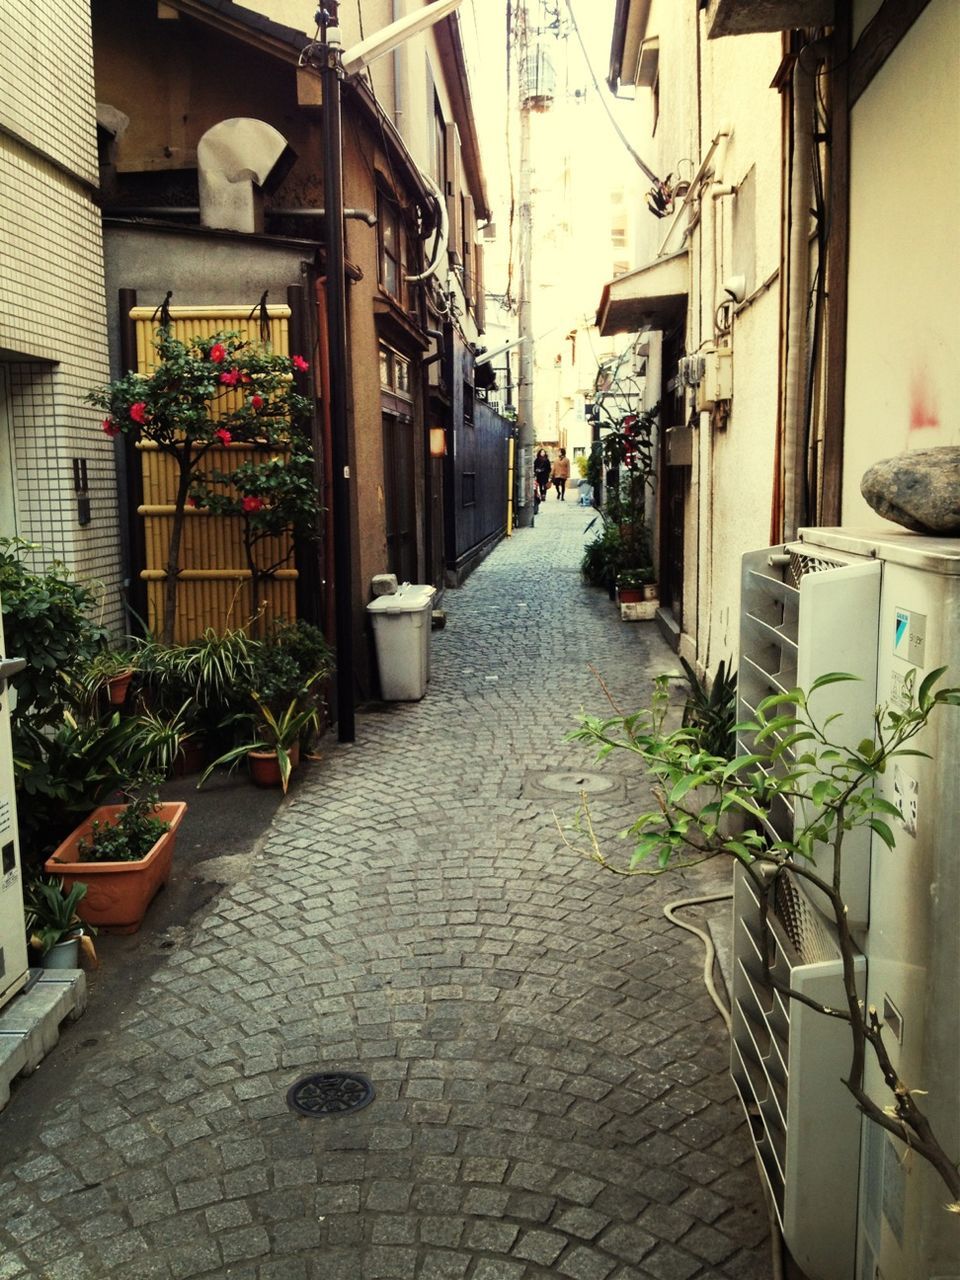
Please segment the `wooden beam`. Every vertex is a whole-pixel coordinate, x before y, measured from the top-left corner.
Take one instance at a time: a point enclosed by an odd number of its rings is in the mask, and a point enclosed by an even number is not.
[[[849,104],[852,108],[931,0],[884,0],[874,19],[867,24],[851,53],[848,72],[849,82]],[[839,5],[840,10],[846,9],[846,5]]]

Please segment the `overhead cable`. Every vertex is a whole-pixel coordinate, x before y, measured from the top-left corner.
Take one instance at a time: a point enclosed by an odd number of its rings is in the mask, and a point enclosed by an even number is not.
[[[645,162],[632,145],[617,121],[596,76],[583,38],[576,20],[571,0],[565,0],[571,23],[581,48],[582,53],[596,93],[616,133],[632,158],[647,178],[659,188],[664,186],[661,180]]]

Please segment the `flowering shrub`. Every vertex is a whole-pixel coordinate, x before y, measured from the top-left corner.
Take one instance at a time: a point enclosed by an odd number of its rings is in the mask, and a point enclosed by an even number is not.
[[[297,393],[293,373],[310,367],[300,355],[290,359],[272,354],[265,348],[245,341],[237,333],[223,333],[182,342],[161,327],[155,343],[159,361],[150,374],[131,373],[89,394],[86,400],[109,413],[102,426],[108,436],[123,435],[150,442],[175,461],[178,477],[168,550],[162,639],[172,641],[176,610],[177,582],[185,507],[208,451],[242,442],[270,448],[286,438],[308,411],[309,403]],[[247,386],[252,394],[239,394]]]
[[[252,584],[255,607],[260,603],[262,584],[290,560],[293,552],[292,540],[285,549],[282,543],[273,560],[264,564],[263,555],[267,540],[280,538],[289,531],[305,539],[317,535],[317,519],[321,512],[314,480],[312,455],[307,441],[292,431],[286,452],[274,451],[269,457],[248,459],[229,472],[218,470],[198,475],[192,484],[189,500],[193,506],[209,509],[213,514],[234,516],[242,520],[244,549]],[[253,627],[257,632],[259,615],[255,608]]]

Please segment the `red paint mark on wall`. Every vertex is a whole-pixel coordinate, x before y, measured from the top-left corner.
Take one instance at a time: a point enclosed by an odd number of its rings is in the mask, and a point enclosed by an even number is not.
[[[924,371],[915,374],[912,381],[911,392],[910,421],[910,430],[940,427],[940,422],[936,405],[932,394],[927,385],[927,380]]]

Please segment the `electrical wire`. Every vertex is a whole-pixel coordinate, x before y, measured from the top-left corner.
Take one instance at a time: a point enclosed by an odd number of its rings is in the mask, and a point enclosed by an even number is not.
[[[647,178],[659,188],[664,185],[655,173],[645,162],[632,145],[615,118],[605,95],[601,89],[573,10],[571,0],[565,0],[572,27],[577,38],[595,91],[618,137],[632,158]]]

